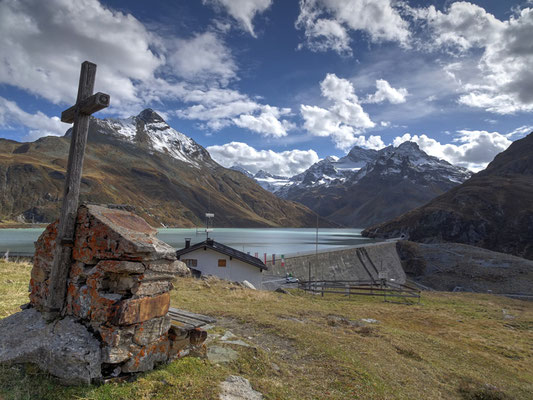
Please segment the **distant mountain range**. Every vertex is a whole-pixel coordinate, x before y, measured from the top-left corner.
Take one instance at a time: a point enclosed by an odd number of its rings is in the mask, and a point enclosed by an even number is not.
[[[309,207],[323,217],[345,226],[363,227],[385,221],[421,205],[468,179],[472,174],[469,170],[456,166],[425,153],[413,142],[405,142],[397,147],[390,146],[378,151],[355,147],[345,156],[339,159],[335,157],[328,157],[314,164],[304,172],[289,178],[276,176],[260,171],[254,175],[240,167],[232,167],[253,178],[264,188],[283,198],[299,202]]]
[[[137,213],[156,226],[166,225],[186,227],[203,226],[205,211],[215,212],[215,225],[230,227],[290,226],[297,227],[316,226],[316,215],[303,205],[282,199],[264,190],[253,180],[216,163],[205,149],[190,138],[172,128],[154,111],[147,109],[136,116],[125,119],[101,119],[91,118],[81,191],[81,200],[98,203],[128,204],[135,207]],[[64,183],[70,136],[70,131],[63,137],[45,137],[31,143],[21,143],[0,138],[0,218],[21,219],[32,222],[50,222],[58,216]],[[321,220],[321,226],[333,226],[327,222]]]
[[[366,229],[363,234],[369,237],[386,238],[404,235],[410,240],[424,242],[458,242],[486,248],[495,251],[513,254],[524,258],[533,259],[533,132],[526,137],[512,143],[508,149],[496,156],[486,169],[476,174],[462,184],[422,206],[390,221]]]

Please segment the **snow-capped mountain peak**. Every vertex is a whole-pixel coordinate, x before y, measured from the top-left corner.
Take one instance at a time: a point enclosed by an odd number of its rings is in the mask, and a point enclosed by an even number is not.
[[[125,119],[118,119],[110,118],[101,120],[95,119],[99,129],[100,133],[112,135],[123,140],[147,147],[152,150],[166,154],[176,159],[198,167],[202,164],[214,164],[208,152],[201,146],[197,144],[194,140],[169,126],[161,116],[151,109],[145,109],[139,115],[130,117]]]
[[[424,184],[431,182],[449,182],[453,184],[460,183],[471,177],[471,172],[463,168],[454,166],[447,162],[426,154],[415,142],[405,142],[396,147],[391,145],[378,151],[354,146],[346,156],[340,158],[333,156],[327,157],[310,166],[307,170],[288,179],[283,177],[275,177],[264,171],[259,171],[254,177],[264,188],[277,194],[281,197],[287,197],[288,191],[309,188],[322,188],[326,189],[331,186],[346,185],[351,185],[368,175],[386,177],[387,176],[393,179],[408,179],[420,181]]]
[[[377,152],[375,160],[370,162],[353,177],[352,181],[356,181],[361,179],[371,173],[383,176],[397,177],[403,179],[411,177],[410,179],[421,179],[428,182],[435,181],[448,181],[456,183],[461,183],[470,177],[473,174],[468,170],[462,167],[454,166],[446,161],[430,155],[420,149],[417,143],[411,142],[404,142],[397,147],[389,146]]]

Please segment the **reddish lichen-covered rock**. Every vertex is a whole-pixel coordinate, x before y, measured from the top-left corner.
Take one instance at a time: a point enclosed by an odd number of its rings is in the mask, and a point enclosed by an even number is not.
[[[170,317],[164,315],[164,317],[152,319],[143,323],[136,325],[135,332],[133,338],[133,342],[139,345],[146,345],[150,343],[154,342],[164,335],[168,333],[171,323]]]
[[[155,237],[156,231],[141,218],[129,212],[95,205],[83,205],[78,210],[75,239],[72,251],[72,260],[68,276],[64,315],[73,318],[87,328],[100,342],[102,370],[129,372],[145,371],[176,356],[181,345],[190,345],[189,336],[177,338],[175,332],[169,337],[170,319],[167,315],[170,304],[170,291],[173,287],[172,280],[188,271],[185,265],[176,259],[174,249]],[[36,310],[42,310],[48,294],[48,281],[53,262],[57,232],[57,222],[48,226],[36,243],[36,250],[30,284],[30,303]]]
[[[95,263],[99,260],[107,260],[105,259],[128,261],[157,260],[175,260],[175,250],[170,246],[156,238],[157,231],[151,227],[141,218],[129,212],[95,205],[81,206],[78,214],[75,241],[73,252],[73,259],[87,263]]]
[[[129,360],[122,366],[122,372],[136,372],[149,370],[154,368],[159,363],[168,361],[169,355],[170,343],[166,334],[155,342],[145,346],[141,346],[136,349]]]
[[[138,299],[133,299],[125,300],[120,304],[115,321],[116,325],[128,325],[137,324],[148,320],[166,315],[170,305],[170,296],[168,292],[161,295],[152,297],[145,297]]]
[[[40,311],[48,294],[48,280],[51,270],[54,255],[53,254],[57,233],[57,228],[58,222],[51,223],[53,224],[48,225],[35,244],[35,251],[32,272],[31,270],[30,289],[30,303]]]
[[[140,274],[145,272],[146,268],[144,264],[139,262],[124,261],[118,260],[103,260],[98,262],[97,266],[102,270],[108,272],[118,273],[135,274]]]

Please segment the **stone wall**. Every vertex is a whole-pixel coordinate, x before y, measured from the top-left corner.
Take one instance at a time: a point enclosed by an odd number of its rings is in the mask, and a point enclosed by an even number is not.
[[[188,343],[199,341],[196,337],[206,337],[196,333],[192,335],[176,327],[171,328],[171,321],[168,312],[173,279],[179,274],[188,272],[188,268],[181,262],[176,260],[175,250],[155,237],[156,231],[141,218],[129,212],[95,205],[84,205],[78,210],[75,239],[72,251],[72,262],[67,287],[66,304],[63,315],[86,327],[100,343],[100,363],[102,376],[151,370],[155,365],[176,357],[183,348],[184,340]],[[30,284],[30,305],[38,311],[43,311],[48,293],[48,284],[57,232],[57,222],[47,227],[36,243],[36,249]]]

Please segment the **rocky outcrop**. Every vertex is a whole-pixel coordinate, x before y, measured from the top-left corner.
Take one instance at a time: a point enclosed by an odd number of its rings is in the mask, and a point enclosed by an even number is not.
[[[83,205],[78,212],[63,319],[46,324],[39,313],[44,311],[49,290],[49,280],[57,234],[56,223],[49,225],[37,242],[30,284],[30,308],[0,322],[0,332],[8,331],[12,325],[23,324],[15,335],[0,341],[3,346],[0,356],[0,361],[20,362],[25,361],[33,362],[67,382],[90,382],[104,377],[149,370],[158,364],[179,356],[181,351],[190,345],[201,345],[206,336],[200,331],[192,333],[172,325],[168,315],[173,278],[189,271],[182,262],[176,260],[175,250],[155,237],[156,231],[141,218],[127,211],[94,205]],[[11,341],[21,341],[17,346],[11,346]]]
[[[220,383],[221,392],[219,396],[219,400],[263,400],[263,395],[259,392],[254,390],[248,380],[242,377],[238,376],[230,375],[225,381]]]
[[[468,245],[455,243],[440,243],[426,244],[400,240],[397,244],[399,254],[405,271],[410,278],[423,285],[437,290],[450,291],[456,290],[487,293],[488,292],[504,294],[533,294],[533,261]]]
[[[36,309],[26,309],[0,321],[0,363],[31,363],[59,378],[63,384],[88,384],[102,377],[101,372],[102,358],[101,354],[100,343],[90,331],[73,317],[68,317],[48,324]]]
[[[410,240],[428,243],[433,242],[458,242],[483,247],[490,250],[511,254],[533,260],[533,133],[513,143],[507,150],[497,155],[488,167],[461,185],[436,198],[427,204],[388,222],[368,228],[362,234],[367,237],[386,238],[405,236]]]

